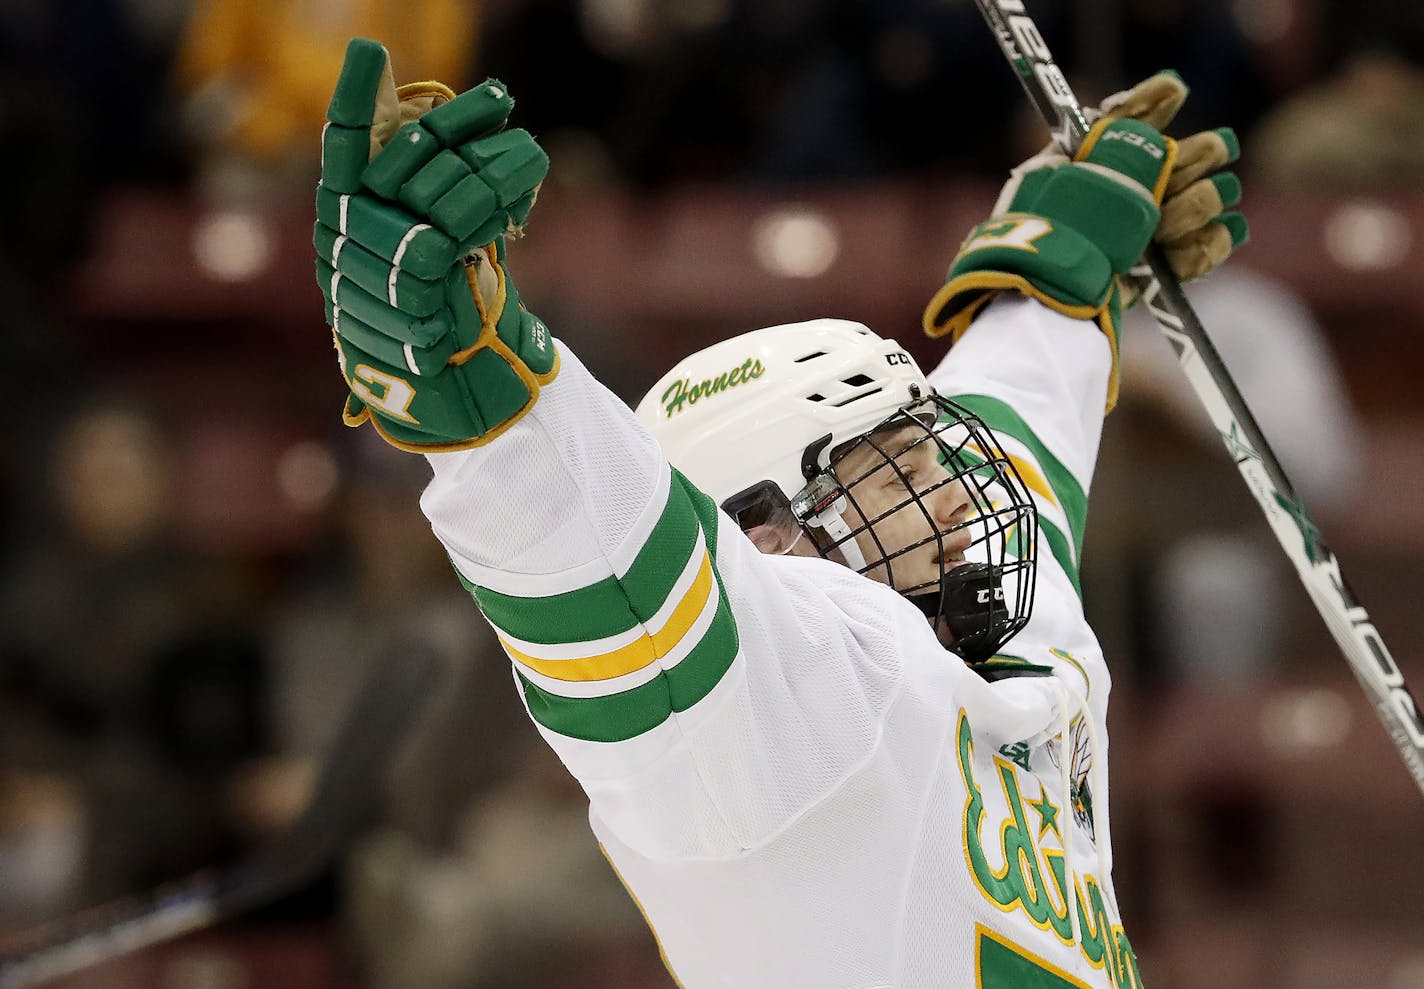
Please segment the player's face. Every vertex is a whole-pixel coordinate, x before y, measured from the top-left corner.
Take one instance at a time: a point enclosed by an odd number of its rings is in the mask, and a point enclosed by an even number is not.
[[[845,516],[866,561],[886,560],[866,571],[869,577],[904,591],[937,585],[942,572],[962,563],[973,538],[970,528],[955,528],[970,520],[974,503],[964,483],[954,478],[940,461],[939,449],[922,428],[906,427],[875,439],[882,450],[893,455],[894,467],[881,453],[868,445],[857,446],[836,465],[837,473],[853,497]]]

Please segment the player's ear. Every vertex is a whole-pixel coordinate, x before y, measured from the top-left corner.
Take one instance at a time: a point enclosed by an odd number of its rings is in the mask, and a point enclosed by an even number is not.
[[[782,555],[790,550],[800,535],[799,531],[786,526],[770,524],[761,524],[744,531],[747,536],[761,553],[771,555]]]

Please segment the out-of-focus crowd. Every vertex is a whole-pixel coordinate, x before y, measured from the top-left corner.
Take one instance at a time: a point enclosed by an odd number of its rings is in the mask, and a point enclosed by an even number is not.
[[[10,429],[0,453],[0,934],[235,857],[280,833],[302,810],[321,759],[365,673],[418,640],[435,648],[447,665],[439,697],[404,747],[382,814],[330,875],[287,905],[290,913],[338,925],[354,982],[387,987],[666,986],[650,936],[586,831],[584,800],[526,722],[502,657],[417,509],[426,464],[336,423],[341,394],[306,261],[287,275],[271,321],[225,308],[222,292],[187,294],[194,275],[166,269],[132,293],[91,291],[98,260],[149,248],[114,242],[113,202],[157,203],[184,216],[218,218],[192,261],[235,279],[267,235],[242,217],[302,218],[316,179],[318,134],[347,38],[365,34],[388,44],[399,81],[437,77],[457,87],[492,74],[519,99],[518,118],[550,151],[553,202],[673,202],[683,189],[777,190],[986,187],[1044,139],[969,0],[18,0],[0,8],[0,373]],[[1424,187],[1424,8],[1383,0],[1041,0],[1032,13],[1083,94],[1101,95],[1172,65],[1193,87],[1176,134],[1228,122],[1243,133],[1249,188],[1387,197]],[[1231,471],[1181,465],[1214,443],[1149,325],[1135,326],[1121,426],[1109,426],[1084,583],[1125,685],[1267,683],[1299,645],[1288,575],[1249,505],[1225,499],[1214,523],[1199,516]],[[1318,513],[1349,517],[1364,456],[1357,381],[1338,359],[1348,326],[1320,322],[1297,286],[1251,271],[1250,254],[1194,295],[1297,482]],[[588,320],[536,269],[534,305],[626,399],[659,375],[634,332],[614,332],[617,303]],[[676,341],[681,315],[676,296],[631,320],[640,332]],[[960,230],[934,241],[945,264]],[[556,238],[558,218],[536,215],[537,228]],[[285,316],[307,298],[305,326]]]

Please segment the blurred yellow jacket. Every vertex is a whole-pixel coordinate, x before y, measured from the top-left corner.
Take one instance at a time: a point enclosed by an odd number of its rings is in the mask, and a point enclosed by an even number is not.
[[[210,118],[200,124],[214,143],[230,152],[268,162],[295,152],[316,154],[328,100],[339,73],[348,39],[357,35],[379,39],[391,52],[394,65],[414,65],[458,90],[466,88],[476,42],[476,4],[467,0],[196,0],[178,57],[175,83],[185,97],[204,95]]]

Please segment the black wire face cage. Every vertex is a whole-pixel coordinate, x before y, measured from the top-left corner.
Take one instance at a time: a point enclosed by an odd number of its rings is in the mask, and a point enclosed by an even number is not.
[[[1020,474],[989,428],[970,410],[944,398],[933,396],[910,403],[867,433],[832,450],[826,468],[817,463],[829,437],[808,448],[804,469],[809,482],[791,503],[792,514],[823,556],[846,562],[848,544],[854,539],[865,563],[858,570],[892,586],[922,609],[948,646],[969,662],[987,659],[1027,623],[1033,607],[1038,516]],[[838,512],[849,531],[827,532],[825,513]]]

